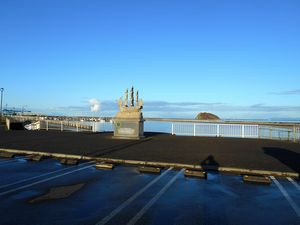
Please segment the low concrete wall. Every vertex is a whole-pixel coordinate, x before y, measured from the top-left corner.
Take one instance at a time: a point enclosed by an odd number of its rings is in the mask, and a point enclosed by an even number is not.
[[[10,118],[6,118],[6,126],[8,130],[23,130],[24,128],[24,121],[18,121]]]

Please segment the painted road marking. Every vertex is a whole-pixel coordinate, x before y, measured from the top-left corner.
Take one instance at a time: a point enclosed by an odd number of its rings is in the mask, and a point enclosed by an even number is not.
[[[136,223],[149,209],[168,189],[176,180],[181,173],[182,173],[183,169],[182,169],[164,186],[145,206],[126,224],[128,225],[132,225],[136,224]]]
[[[124,202],[118,207],[96,224],[97,225],[103,225],[107,223],[109,221],[126,207],[137,198],[147,190],[158,181],[163,177],[171,170],[174,168],[172,167],[170,167],[170,168],[157,177],[136,193]]]
[[[74,173],[75,172],[83,170],[94,166],[95,165],[90,165],[88,166],[82,167],[74,170],[72,171],[71,171],[61,174],[48,178],[42,180],[29,184],[16,188],[3,192],[0,193],[0,196],[4,196],[3,195],[11,193],[22,189],[33,186],[37,184],[43,183],[57,178],[70,174]]]
[[[0,166],[6,165],[9,164],[14,164],[19,162],[18,159],[11,159],[11,160],[1,163],[0,162]]]
[[[300,218],[300,210],[299,208],[289,195],[282,185],[277,181],[275,177],[271,176],[270,177],[274,182],[279,189],[283,195],[287,200],[296,213],[299,218]]]
[[[296,183],[292,178],[288,177],[287,178],[298,190],[299,192],[300,190],[300,186],[298,183],[297,185],[297,181]]]
[[[15,164],[19,162],[15,160],[8,162],[0,163],[0,166],[4,166],[10,164]]]
[[[17,181],[9,184],[2,185],[1,184],[0,189],[11,186],[17,184],[25,182],[31,180],[41,177],[49,175],[54,173],[61,172],[67,170],[74,169],[71,167],[67,167],[69,168],[65,168],[53,171],[39,175],[32,177],[26,178],[22,180]],[[79,166],[82,166],[87,164],[94,163],[94,161],[90,161],[92,162],[88,162],[80,164]]]
[[[11,158],[9,159],[5,159],[0,161],[0,165],[1,164],[4,162],[17,160],[15,158]]]
[[[19,162],[20,159],[26,160],[28,157],[16,157],[14,158],[2,160],[0,162],[0,166],[5,165],[11,163],[15,163]]]

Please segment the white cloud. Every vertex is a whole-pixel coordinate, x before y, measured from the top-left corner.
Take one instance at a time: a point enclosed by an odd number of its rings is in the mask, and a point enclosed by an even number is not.
[[[269,94],[282,95],[300,95],[300,89],[296,89],[294,90],[285,91],[277,92],[273,92]]]
[[[100,103],[97,99],[93,98],[89,100],[90,107],[90,111],[93,112],[98,112],[100,109]]]

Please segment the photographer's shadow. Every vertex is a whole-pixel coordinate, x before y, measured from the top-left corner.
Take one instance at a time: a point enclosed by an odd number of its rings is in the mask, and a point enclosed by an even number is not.
[[[209,155],[206,159],[201,162],[200,164],[202,167],[204,171],[209,170],[219,171],[218,170],[219,166],[220,166],[218,162],[215,159],[213,155]]]

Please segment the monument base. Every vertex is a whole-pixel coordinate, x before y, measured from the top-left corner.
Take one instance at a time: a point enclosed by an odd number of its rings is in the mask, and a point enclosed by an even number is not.
[[[114,121],[114,134],[113,138],[116,139],[129,139],[138,140],[144,138],[144,120],[141,118],[134,119],[134,118],[116,118],[112,121]]]

